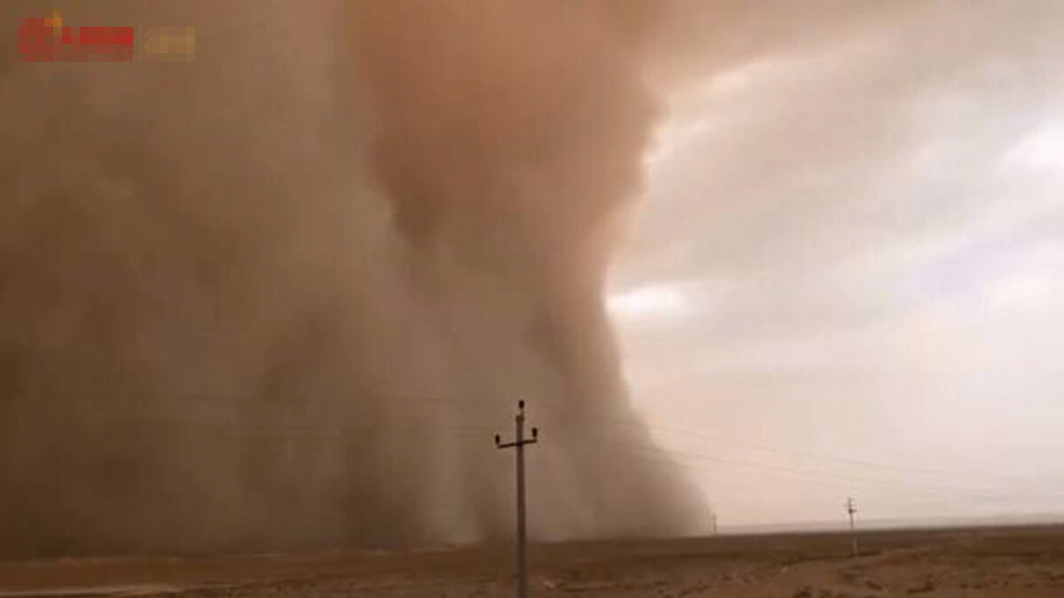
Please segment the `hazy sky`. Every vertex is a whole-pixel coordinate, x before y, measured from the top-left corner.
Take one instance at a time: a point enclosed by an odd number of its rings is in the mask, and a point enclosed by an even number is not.
[[[665,449],[677,452],[715,504],[721,524],[843,520],[842,502],[852,493],[868,518],[1064,513],[1064,76],[1064,2],[956,2],[896,3],[877,14],[857,14],[856,4],[810,2],[770,18],[753,10],[725,11],[680,25],[673,39],[699,41],[684,55],[698,75],[672,95],[670,114],[646,163],[648,186],[631,241],[614,267],[608,304],[617,325],[633,397]]]

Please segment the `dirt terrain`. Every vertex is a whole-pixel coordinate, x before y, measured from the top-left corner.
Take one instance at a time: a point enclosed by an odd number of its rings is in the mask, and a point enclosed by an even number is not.
[[[861,535],[862,556],[850,559],[848,536],[839,534],[804,534],[718,537],[698,539],[536,545],[530,552],[531,596],[714,597],[855,598],[887,596],[1064,597],[1064,526],[967,530],[874,532]],[[510,545],[397,552],[342,551],[300,555],[271,555],[65,559],[0,562],[0,598],[35,596],[159,596],[180,594],[184,598],[284,598],[290,596],[438,597],[509,596],[513,594]]]

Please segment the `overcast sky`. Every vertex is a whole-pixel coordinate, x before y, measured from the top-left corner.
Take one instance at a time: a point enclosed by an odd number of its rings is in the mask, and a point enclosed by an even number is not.
[[[670,96],[670,114],[646,160],[648,188],[635,220],[633,236],[613,269],[608,304],[617,326],[632,394],[664,448],[677,453],[710,496],[722,525],[843,519],[842,502],[853,494],[869,518],[958,516],[1064,512],[1064,76],[1064,2],[901,2],[878,14],[855,14],[854,4],[802,3],[813,14],[735,15],[683,24],[674,33],[675,40],[705,39],[686,55],[697,74]]]

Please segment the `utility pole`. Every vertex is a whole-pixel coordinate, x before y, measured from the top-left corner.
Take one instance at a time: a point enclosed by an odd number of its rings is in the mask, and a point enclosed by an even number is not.
[[[495,444],[498,449],[516,448],[517,520],[516,549],[517,571],[517,598],[527,598],[526,543],[526,525],[524,455],[524,445],[537,443],[538,431],[536,427],[532,428],[532,439],[524,439],[524,400],[518,402],[519,409],[515,419],[515,441],[502,444],[499,434],[495,434]]]
[[[855,502],[851,496],[847,501],[845,505],[849,518],[851,538],[852,557],[858,557],[858,548],[855,527],[855,519],[854,517],[857,511],[857,507]]]

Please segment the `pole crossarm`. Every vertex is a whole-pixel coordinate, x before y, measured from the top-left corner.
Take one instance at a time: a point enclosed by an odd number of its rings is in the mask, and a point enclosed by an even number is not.
[[[534,438],[530,439],[526,439],[519,442],[515,441],[504,443],[499,442],[501,441],[496,440],[496,448],[502,449],[531,444],[534,444],[538,442],[538,438]]]

